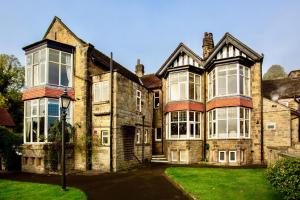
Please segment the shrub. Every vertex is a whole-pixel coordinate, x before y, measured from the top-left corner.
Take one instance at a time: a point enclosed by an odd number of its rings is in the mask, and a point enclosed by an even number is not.
[[[284,195],[284,199],[290,200],[300,199],[300,159],[293,158],[289,158],[287,159],[283,159],[278,161],[272,166],[268,168],[267,173],[267,178],[273,187],[277,190]]]
[[[22,139],[21,135],[17,134],[16,134],[12,132],[6,128],[0,126],[0,151],[4,162],[4,166],[6,170],[20,170],[21,166],[21,156],[17,154],[18,149],[19,147],[22,143]]]

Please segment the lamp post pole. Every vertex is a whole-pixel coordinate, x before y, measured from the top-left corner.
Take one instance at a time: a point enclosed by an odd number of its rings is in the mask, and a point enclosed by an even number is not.
[[[69,97],[67,93],[67,90],[66,87],[63,93],[60,98],[61,106],[61,119],[62,127],[61,132],[62,140],[61,162],[61,173],[62,177],[61,178],[62,190],[65,191],[66,189],[66,178],[65,161],[65,128],[67,112],[66,112],[69,106],[71,98]]]
[[[62,123],[62,151],[61,162],[62,178],[62,190],[66,191],[66,181],[65,164],[65,124],[66,116],[66,112],[64,108],[61,109],[62,113],[61,115]]]

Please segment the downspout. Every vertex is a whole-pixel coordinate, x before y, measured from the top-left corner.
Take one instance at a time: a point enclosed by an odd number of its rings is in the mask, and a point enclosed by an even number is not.
[[[204,120],[204,128],[203,141],[203,145],[202,160],[205,161],[206,157],[206,136],[207,128],[206,113],[206,72],[202,73],[204,74],[204,114],[203,118],[204,116],[203,122]]]
[[[113,141],[113,109],[113,54],[111,51],[110,60],[110,171],[113,172],[113,145],[112,147]]]
[[[300,142],[300,117],[298,117],[298,142]],[[300,111],[300,103],[299,99],[296,98],[296,96],[294,96],[295,103],[296,101],[298,104],[298,111]]]
[[[164,139],[163,134],[164,136],[163,132],[164,133],[163,129],[164,131],[164,111],[163,113],[164,107],[163,109],[164,105],[163,103],[164,103],[163,99],[164,95],[163,97],[164,91],[163,93],[163,88],[161,88],[161,121],[162,119],[161,124],[161,142],[162,150],[162,154],[164,154]]]
[[[143,164],[144,162],[144,155],[145,141],[145,127],[144,129],[145,125],[145,115],[143,115],[142,118],[142,134],[143,132],[142,141],[142,160],[141,158],[142,162]]]
[[[262,66],[263,62],[264,54],[262,54],[262,57],[260,61],[261,61],[260,64],[260,80],[261,98],[260,102],[261,106],[261,139],[260,137],[261,141],[261,164],[264,164],[264,128],[263,111],[263,97],[262,76]]]

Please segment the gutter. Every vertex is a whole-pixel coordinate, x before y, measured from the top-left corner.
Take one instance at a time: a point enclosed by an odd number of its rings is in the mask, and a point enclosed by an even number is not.
[[[261,139],[260,137],[261,141],[261,164],[264,164],[264,128],[263,111],[263,93],[262,89],[263,91],[262,82],[262,66],[263,62],[264,54],[262,54],[262,58],[259,60],[261,61],[260,64],[260,83],[261,89],[260,87],[261,91],[260,90],[261,94],[261,98],[260,102],[261,106],[261,114],[260,112],[261,116]]]
[[[113,137],[113,105],[113,54],[111,51],[110,58],[110,171],[113,172],[113,145],[112,147],[113,141],[112,143]]]

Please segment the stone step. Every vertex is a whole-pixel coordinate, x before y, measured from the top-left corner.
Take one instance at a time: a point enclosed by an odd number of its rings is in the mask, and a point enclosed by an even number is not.
[[[152,158],[159,158],[157,157],[161,158],[159,157],[165,157],[165,155],[163,154],[161,155],[152,155]]]
[[[152,157],[152,160],[168,160],[164,157]]]
[[[168,163],[168,160],[155,160],[157,159],[153,160],[152,158],[151,162],[154,163]]]

